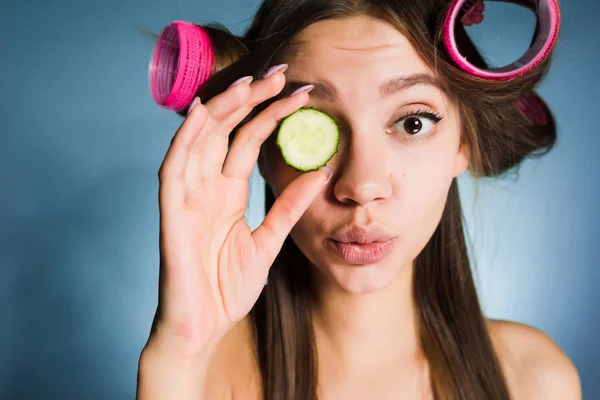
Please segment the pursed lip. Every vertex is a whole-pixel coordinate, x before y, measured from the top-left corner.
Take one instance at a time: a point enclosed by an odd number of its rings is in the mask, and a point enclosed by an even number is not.
[[[355,224],[337,231],[331,238],[336,241],[342,243],[354,243],[358,244],[381,243],[387,242],[395,238],[395,236],[387,232],[375,225],[371,225],[370,227],[364,228]]]

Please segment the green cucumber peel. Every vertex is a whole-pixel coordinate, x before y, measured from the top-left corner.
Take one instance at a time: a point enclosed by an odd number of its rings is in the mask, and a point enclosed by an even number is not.
[[[336,120],[320,110],[311,107],[309,108],[301,108],[284,119],[279,126],[276,143],[287,165],[301,172],[307,172],[317,170],[325,165],[338,151],[340,136],[340,130]]]

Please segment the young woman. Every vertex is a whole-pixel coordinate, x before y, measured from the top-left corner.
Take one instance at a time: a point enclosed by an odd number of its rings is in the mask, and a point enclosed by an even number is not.
[[[542,332],[526,325],[484,318],[471,274],[463,230],[457,177],[468,169],[474,177],[499,176],[516,167],[527,156],[549,151],[557,136],[551,112],[533,90],[547,72],[560,21],[556,1],[519,1],[538,13],[538,37],[520,63],[500,69],[489,69],[461,26],[482,21],[481,1],[407,0],[265,0],[245,36],[238,39],[219,27],[176,23],[163,30],[151,75],[155,101],[187,117],[173,139],[160,170],[160,280],[159,303],[150,338],[139,359],[138,399],[267,399],[272,400],[305,399],[521,399],[568,400],[581,398],[579,377],[570,359]],[[336,119],[341,132],[338,151],[320,171],[300,172],[287,165],[275,141],[280,121],[299,109],[313,107]],[[257,161],[266,185],[266,219],[254,232],[244,219],[248,196],[248,179]]]

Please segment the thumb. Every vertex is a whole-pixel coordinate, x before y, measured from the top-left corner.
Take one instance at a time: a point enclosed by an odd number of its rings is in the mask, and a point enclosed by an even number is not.
[[[317,171],[302,174],[286,187],[286,188],[276,200],[262,223],[252,234],[255,246],[257,252],[267,259],[269,267],[281,249],[286,238],[294,226],[317,196],[328,182],[331,176],[331,171],[325,167]]]

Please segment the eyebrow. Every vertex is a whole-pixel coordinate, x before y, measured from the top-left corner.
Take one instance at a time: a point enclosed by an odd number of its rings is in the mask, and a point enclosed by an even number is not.
[[[380,86],[379,90],[382,98],[388,97],[417,86],[433,86],[445,93],[445,88],[439,80],[428,74],[421,73],[411,75],[398,77],[391,79]],[[310,82],[289,80],[285,86],[292,85],[299,87],[310,84],[315,85],[314,89],[310,93],[311,97],[320,98],[332,102],[336,102],[338,98],[338,94],[334,86],[326,81],[322,81]]]

